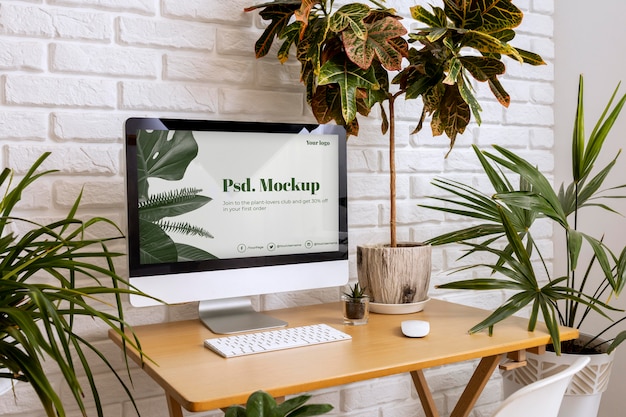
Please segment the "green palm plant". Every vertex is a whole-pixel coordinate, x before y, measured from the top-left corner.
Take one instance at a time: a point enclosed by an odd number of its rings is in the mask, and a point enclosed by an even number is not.
[[[131,334],[123,331],[128,328],[123,315],[121,297],[125,294],[146,295],[129,287],[127,282],[115,272],[114,259],[124,254],[108,250],[108,244],[123,238],[121,231],[112,221],[101,217],[79,220],[76,216],[81,197],[80,193],[65,218],[45,225],[25,218],[12,215],[13,210],[33,182],[54,171],[36,172],[50,153],[45,153],[36,161],[25,175],[13,186],[16,179],[12,170],[5,168],[0,175],[0,187],[3,193],[0,208],[0,366],[0,377],[29,383],[37,394],[46,413],[49,417],[66,415],[64,405],[49,378],[44,364],[52,360],[57,366],[82,414],[86,415],[84,399],[86,389],[91,392],[99,416],[103,416],[101,402],[90,362],[87,358],[88,353],[95,354],[114,374],[134,404],[130,389],[100,350],[77,332],[75,326],[77,319],[85,317],[100,321],[118,333],[128,345],[138,349],[139,343]],[[88,237],[93,229],[108,225],[115,231],[113,237],[97,238]],[[13,225],[29,230],[22,234],[14,233]],[[81,368],[87,381],[87,389],[80,373]]]
[[[475,220],[475,225],[435,237],[429,241],[434,245],[453,243],[464,245],[467,249],[463,257],[478,253],[494,254],[495,262],[470,265],[458,269],[484,267],[498,274],[443,284],[438,288],[482,290],[509,290],[514,293],[506,302],[469,331],[476,332],[488,328],[492,331],[494,324],[530,305],[529,331],[534,330],[541,313],[552,338],[556,353],[578,349],[573,343],[560,345],[558,325],[580,328],[590,312],[594,311],[610,320],[610,324],[598,332],[585,347],[599,344],[598,339],[611,328],[626,320],[626,316],[613,321],[609,315],[619,310],[603,301],[622,292],[626,279],[626,247],[616,252],[604,244],[602,237],[596,237],[579,230],[579,218],[584,208],[595,207],[614,213],[608,202],[612,198],[626,198],[618,191],[626,185],[603,189],[603,185],[616,163],[619,153],[603,168],[594,171],[594,166],[607,137],[626,102],[626,95],[622,96],[613,107],[619,87],[614,92],[589,137],[585,139],[583,95],[583,77],[579,81],[578,98],[572,144],[572,182],[555,190],[546,176],[533,164],[502,147],[494,146],[496,153],[474,150],[495,191],[494,195],[488,195],[474,188],[455,181],[436,179],[434,185],[454,196],[436,198],[447,205],[427,207]],[[538,219],[549,219],[562,231],[567,253],[566,273],[559,276],[552,275],[532,235],[532,225]],[[615,349],[626,337],[626,330],[610,342],[609,351]],[[596,285],[591,277],[594,266],[598,267],[603,279]],[[582,267],[580,257],[586,247],[590,249],[589,260]],[[505,173],[511,173],[519,177],[519,187],[514,186]]]
[[[411,17],[421,25],[409,33],[400,21],[402,17],[395,10],[384,6],[384,0],[349,3],[335,9],[333,0],[276,0],[245,8],[249,11],[260,9],[260,17],[270,23],[255,44],[256,57],[260,58],[268,54],[275,39],[281,42],[276,55],[281,63],[287,62],[292,46],[300,65],[300,80],[305,85],[307,101],[319,124],[333,122],[346,128],[348,136],[359,134],[359,115],[367,117],[373,108],[378,107],[382,115],[381,131],[389,135],[390,213],[390,246],[397,247],[396,219],[395,100],[403,96],[407,99],[422,98],[423,106],[415,132],[420,130],[426,117],[430,116],[433,136],[447,134],[452,149],[457,135],[464,132],[472,117],[480,124],[481,109],[472,87],[472,80],[487,83],[499,103],[508,107],[511,98],[497,78],[507,70],[501,58],[507,56],[521,63],[541,66],[545,62],[536,54],[514,47],[508,43],[515,37],[515,29],[522,21],[523,13],[509,0],[466,1],[443,0],[443,7],[431,6],[431,11],[419,5],[410,8]]]

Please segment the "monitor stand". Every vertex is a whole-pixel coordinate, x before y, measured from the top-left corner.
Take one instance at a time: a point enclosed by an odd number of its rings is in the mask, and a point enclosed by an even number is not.
[[[229,334],[253,330],[258,330],[282,327],[286,326],[287,322],[277,319],[255,311],[249,298],[245,297],[235,298],[201,301],[199,304],[199,317],[203,324],[216,334]]]

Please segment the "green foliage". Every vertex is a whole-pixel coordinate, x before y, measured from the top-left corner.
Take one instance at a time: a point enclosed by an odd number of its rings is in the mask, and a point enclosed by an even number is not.
[[[349,287],[349,291],[348,292],[344,292],[344,295],[351,298],[355,298],[359,299],[365,297],[366,295],[365,291],[367,290],[367,287],[363,288],[361,288],[359,283],[358,282],[353,285],[353,286]]]
[[[567,186],[561,185],[557,192],[539,168],[505,148],[494,146],[496,153],[474,150],[495,191],[494,195],[489,196],[470,186],[450,180],[436,179],[433,184],[453,196],[436,198],[445,206],[424,206],[474,220],[475,225],[432,238],[429,243],[436,245],[455,243],[466,246],[467,250],[463,257],[478,253],[492,253],[496,259],[495,263],[469,265],[460,270],[485,266],[497,275],[453,282],[438,287],[445,288],[481,290],[501,289],[512,290],[515,294],[483,321],[469,331],[474,332],[491,327],[503,319],[530,305],[531,311],[528,330],[534,330],[540,311],[549,330],[557,352],[570,351],[573,347],[559,341],[558,324],[579,328],[592,310],[612,321],[608,327],[598,332],[589,344],[593,345],[609,329],[626,320],[625,316],[613,322],[608,316],[618,310],[601,300],[620,295],[626,281],[626,247],[615,253],[603,243],[602,236],[597,237],[578,229],[578,220],[584,208],[593,207],[616,213],[607,203],[614,198],[626,198],[625,194],[619,192],[625,185],[605,189],[601,189],[616,162],[620,152],[603,168],[594,172],[594,164],[600,153],[606,138],[626,102],[625,94],[613,106],[619,87],[614,92],[589,137],[585,139],[584,125],[583,80],[581,75],[579,85],[578,100],[572,145],[572,182]],[[549,219],[561,229],[566,246],[567,272],[562,276],[551,276],[540,250],[533,237],[531,228],[536,219]],[[596,267],[603,278],[595,286],[589,276]],[[612,342],[608,350],[612,350],[626,338],[624,330]],[[589,248],[590,258],[582,268],[580,258],[585,247]],[[519,187],[514,187],[504,172],[512,173],[519,178]],[[537,258],[540,268],[530,261]]]
[[[510,98],[496,77],[505,72],[502,55],[533,65],[545,64],[538,55],[513,47],[508,43],[516,35],[513,29],[521,23],[523,14],[510,0],[496,0],[476,2],[443,1],[444,8],[431,6],[431,11],[419,5],[410,8],[411,17],[423,25],[409,34],[395,10],[382,6],[383,2],[349,3],[334,10],[332,0],[277,0],[245,8],[246,12],[260,8],[260,16],[269,23],[255,46],[256,57],[266,56],[275,39],[279,39],[278,60],[285,62],[293,45],[301,67],[301,79],[306,87],[308,101],[318,121],[324,123],[334,120],[338,124],[346,127],[349,135],[358,135],[357,114],[367,116],[374,105],[380,104],[404,93],[407,99],[425,98],[421,121],[429,114],[434,135],[447,134],[453,146],[456,135],[464,131],[473,113],[480,124],[480,107],[472,90],[470,79],[487,82],[499,102],[508,107]],[[392,93],[389,86],[392,73],[400,91]]]
[[[333,407],[328,404],[304,404],[310,399],[311,395],[301,395],[287,400],[281,404],[277,404],[274,398],[264,391],[257,391],[250,395],[245,406],[232,406],[227,409],[224,417],[306,417],[324,414],[330,411]]]
[[[0,368],[6,368],[7,372],[0,373],[0,377],[26,382],[31,384],[48,416],[65,416],[64,406],[48,376],[50,360],[57,365],[83,415],[86,415],[84,400],[85,389],[81,380],[85,377],[100,417],[102,408],[92,371],[93,359],[87,359],[87,353],[97,356],[114,374],[134,404],[130,390],[103,354],[92,344],[75,331],[75,321],[82,317],[92,318],[117,332],[128,345],[138,348],[138,341],[123,331],[125,324],[120,297],[125,294],[146,295],[129,287],[127,282],[116,273],[113,260],[124,254],[108,251],[108,243],[124,238],[115,224],[106,218],[96,217],[83,221],[76,217],[81,197],[79,194],[66,218],[44,225],[28,219],[13,216],[12,212],[31,183],[54,171],[36,172],[50,153],[41,156],[19,182],[13,185],[15,179],[12,171],[6,167],[0,175],[2,194],[0,210]],[[114,231],[113,237],[91,238],[92,230],[108,226]],[[14,226],[29,230],[21,235],[15,234]],[[107,312],[108,307],[113,307],[115,313]]]
[[[472,86],[472,80],[487,83],[497,100],[504,106],[509,106],[510,97],[496,77],[505,73],[504,55],[531,66],[545,64],[539,55],[513,47],[509,43],[515,36],[514,29],[522,22],[523,13],[509,0],[461,1],[457,0],[443,0],[443,7],[430,6],[430,10],[420,6],[410,7],[410,16],[421,25],[409,34],[396,10],[383,6],[384,0],[350,3],[334,9],[334,0],[276,0],[248,7],[245,11],[259,10],[261,18],[269,22],[254,46],[257,58],[267,55],[274,41],[280,42],[277,57],[281,63],[286,62],[293,47],[300,66],[300,78],[306,89],[306,99],[318,123],[334,122],[345,127],[348,135],[359,135],[359,115],[366,117],[377,104],[380,108],[382,134],[389,132],[390,164],[390,244],[397,247],[396,235],[395,166],[395,100],[402,95],[407,99],[422,98],[423,107],[414,133],[420,131],[427,116],[431,117],[430,127],[434,136],[445,134],[449,137],[451,150],[458,134],[464,133],[473,115],[479,125],[481,109]]]
[[[185,235],[194,235],[210,238],[214,237],[202,228],[183,222],[173,222],[166,219],[191,212],[210,202],[211,198],[199,194],[202,190],[194,188],[186,188],[155,194],[149,194],[149,178],[152,177],[170,181],[182,180],[190,163],[197,155],[198,147],[191,131],[175,131],[169,140],[167,131],[140,131],[137,138],[138,152],[137,158],[138,170],[140,250],[140,262],[145,263],[154,263],[214,259],[214,255],[193,246],[175,242],[168,233],[172,232]]]

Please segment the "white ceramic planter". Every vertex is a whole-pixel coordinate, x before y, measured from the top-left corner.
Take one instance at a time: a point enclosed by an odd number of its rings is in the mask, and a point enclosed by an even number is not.
[[[613,362],[613,355],[599,354],[590,356],[591,360],[587,366],[574,376],[567,390],[559,412],[559,417],[597,417],[602,393],[607,389]],[[557,356],[552,352],[547,352],[542,355],[527,353],[527,366],[502,372],[505,397],[523,386],[556,373],[565,368],[575,361],[578,355],[568,354]]]

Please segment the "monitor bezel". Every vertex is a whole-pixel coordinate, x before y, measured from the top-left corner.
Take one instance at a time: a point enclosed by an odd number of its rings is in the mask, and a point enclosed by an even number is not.
[[[339,201],[337,214],[339,222],[338,239],[339,246],[337,251],[299,254],[234,258],[152,264],[142,264],[139,260],[139,226],[137,178],[137,130],[174,130],[275,133],[298,133],[305,129],[312,131],[321,125],[308,123],[284,123],[249,121],[185,119],[144,117],[128,118],[125,123],[126,196],[127,233],[129,274],[130,278],[174,274],[286,265],[344,260],[348,260],[348,242],[346,136],[345,128],[335,125],[324,125],[324,132],[338,136],[338,179]]]

